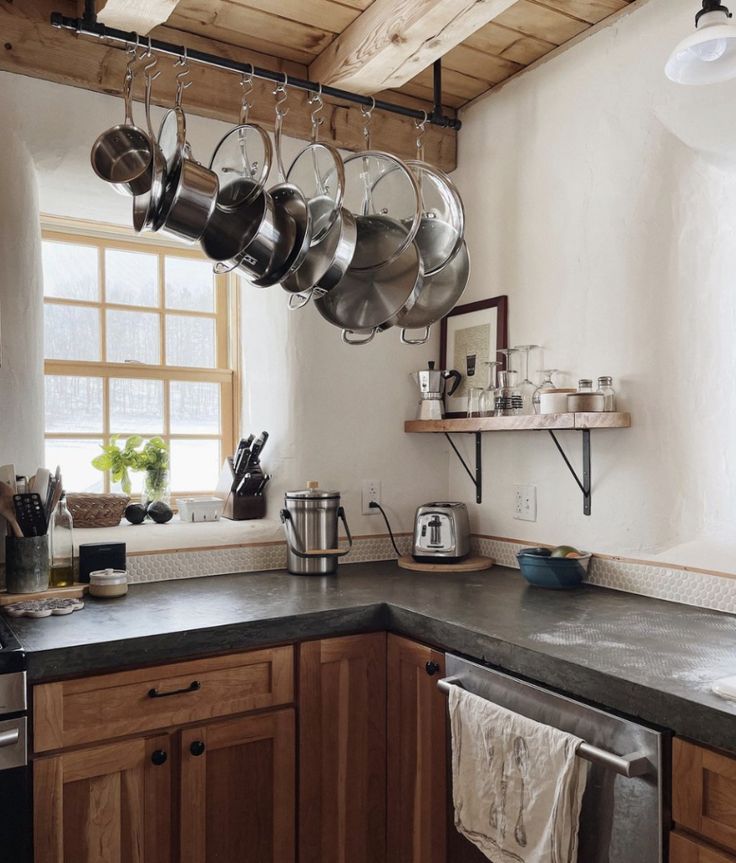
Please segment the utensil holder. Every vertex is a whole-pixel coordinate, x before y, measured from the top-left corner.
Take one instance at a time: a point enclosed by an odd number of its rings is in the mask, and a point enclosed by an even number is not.
[[[7,536],[5,542],[5,579],[7,592],[21,594],[42,592],[49,588],[50,569],[49,562],[49,544],[48,535],[32,537],[19,538]]]

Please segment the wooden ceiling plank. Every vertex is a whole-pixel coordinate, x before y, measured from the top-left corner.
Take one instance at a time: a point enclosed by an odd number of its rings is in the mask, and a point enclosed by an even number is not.
[[[312,56],[318,55],[334,38],[334,34],[328,30],[310,26],[227,0],[181,0],[169,23],[181,30],[193,30],[201,35],[208,35],[238,44],[238,35],[256,43],[263,40],[274,46],[282,45],[287,49],[294,49]]]
[[[432,87],[420,84],[413,81],[402,86],[399,92],[404,93],[417,99],[430,103],[433,96]],[[468,102],[470,98],[454,95],[445,91],[443,94],[443,105],[458,109]],[[484,83],[485,90],[489,88]]]
[[[279,18],[283,18],[309,26],[327,30],[335,34],[340,33],[360,15],[360,9],[356,9],[333,0],[271,0],[248,0],[243,4],[246,8],[255,9],[267,13]],[[274,26],[279,26],[277,21]]]
[[[166,22],[178,4],[179,0],[96,0],[97,21],[107,26],[129,32],[133,32],[146,36],[153,28]]]
[[[374,0],[373,4],[324,50],[310,66],[310,78],[367,95],[384,89],[399,88],[512,4],[512,0],[380,0]]]
[[[488,89],[488,81],[449,69],[443,69],[443,102],[449,96],[461,97],[466,101],[473,98]],[[432,70],[430,69],[419,74],[409,83],[416,83],[431,90],[433,85]]]
[[[90,39],[50,27],[49,15],[61,5],[61,0],[23,0],[12,4],[0,2],[0,30],[3,34],[4,49],[0,53],[0,70],[118,96],[120,92],[127,59],[126,52],[99,39]],[[232,122],[237,120],[241,95],[240,76],[229,71],[190,62],[192,86],[186,90],[183,107],[187,113]],[[416,128],[413,119],[376,110],[372,126],[373,140],[376,147],[407,158],[415,155]],[[359,107],[337,105],[326,99],[322,137],[338,146],[353,150],[361,149],[363,123]],[[425,144],[428,160],[447,171],[456,168],[456,132],[433,126],[426,129]],[[285,134],[309,140],[311,124],[306,92],[293,90],[289,94],[289,110],[284,122]],[[256,78],[251,119],[269,129],[273,128],[273,83]],[[173,103],[176,83],[174,63],[161,62],[162,74],[154,86],[153,103],[169,108]],[[230,45],[233,58],[248,63],[253,55],[245,51],[239,53]],[[142,82],[137,80],[135,95],[139,102],[142,97]],[[210,153],[195,153],[204,163],[209,160]],[[139,104],[135,111],[136,118],[142,122],[142,110]],[[210,49],[215,53],[224,53],[225,45],[220,50]]]
[[[533,37],[525,35],[519,32],[500,25],[495,22],[491,22],[466,40],[463,45],[472,48],[517,62],[526,66],[558,47],[552,43]]]
[[[501,57],[518,63],[525,67],[530,65],[549,53],[557,47],[551,43],[532,37],[518,34],[518,38],[507,48],[502,52]]]
[[[471,77],[483,80],[491,84],[499,83],[524,68],[521,64],[487,53],[476,50],[465,45],[460,45],[448,52],[443,58],[443,82],[446,75],[449,70],[462,73]]]
[[[523,34],[544,40],[558,46],[570,40],[588,28],[588,24],[528,0],[519,0],[502,13],[495,19],[495,23],[517,31]]]
[[[549,8],[591,24],[595,24],[609,16],[629,6],[629,0],[532,0],[538,5]]]

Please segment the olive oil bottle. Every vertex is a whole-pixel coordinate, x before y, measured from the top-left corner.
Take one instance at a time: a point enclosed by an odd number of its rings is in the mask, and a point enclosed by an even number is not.
[[[54,588],[71,586],[74,582],[74,557],[73,520],[67,506],[65,497],[63,494],[51,518],[50,534],[50,586]]]

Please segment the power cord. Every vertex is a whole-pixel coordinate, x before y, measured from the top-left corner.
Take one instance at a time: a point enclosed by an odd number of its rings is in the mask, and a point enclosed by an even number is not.
[[[398,557],[402,556],[397,546],[387,515],[381,505],[375,501],[371,501],[369,504],[369,508],[377,508],[381,512],[390,536],[393,547]]]

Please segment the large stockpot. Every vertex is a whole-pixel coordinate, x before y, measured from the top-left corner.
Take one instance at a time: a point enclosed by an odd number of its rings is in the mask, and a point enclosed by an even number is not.
[[[201,240],[203,250],[207,256],[216,261],[215,272],[221,274],[238,268],[251,279],[259,279],[265,277],[277,262],[285,260],[291,253],[296,239],[297,229],[293,218],[284,208],[278,207],[270,193],[261,190],[256,196],[230,211],[217,205]]]
[[[327,575],[336,573],[339,558],[347,554],[352,546],[352,539],[343,509],[340,503],[340,492],[319,490],[317,482],[308,482],[306,490],[286,491],[281,516],[287,540],[287,570],[294,575]],[[338,520],[342,520],[349,543],[346,548],[338,549]]]

